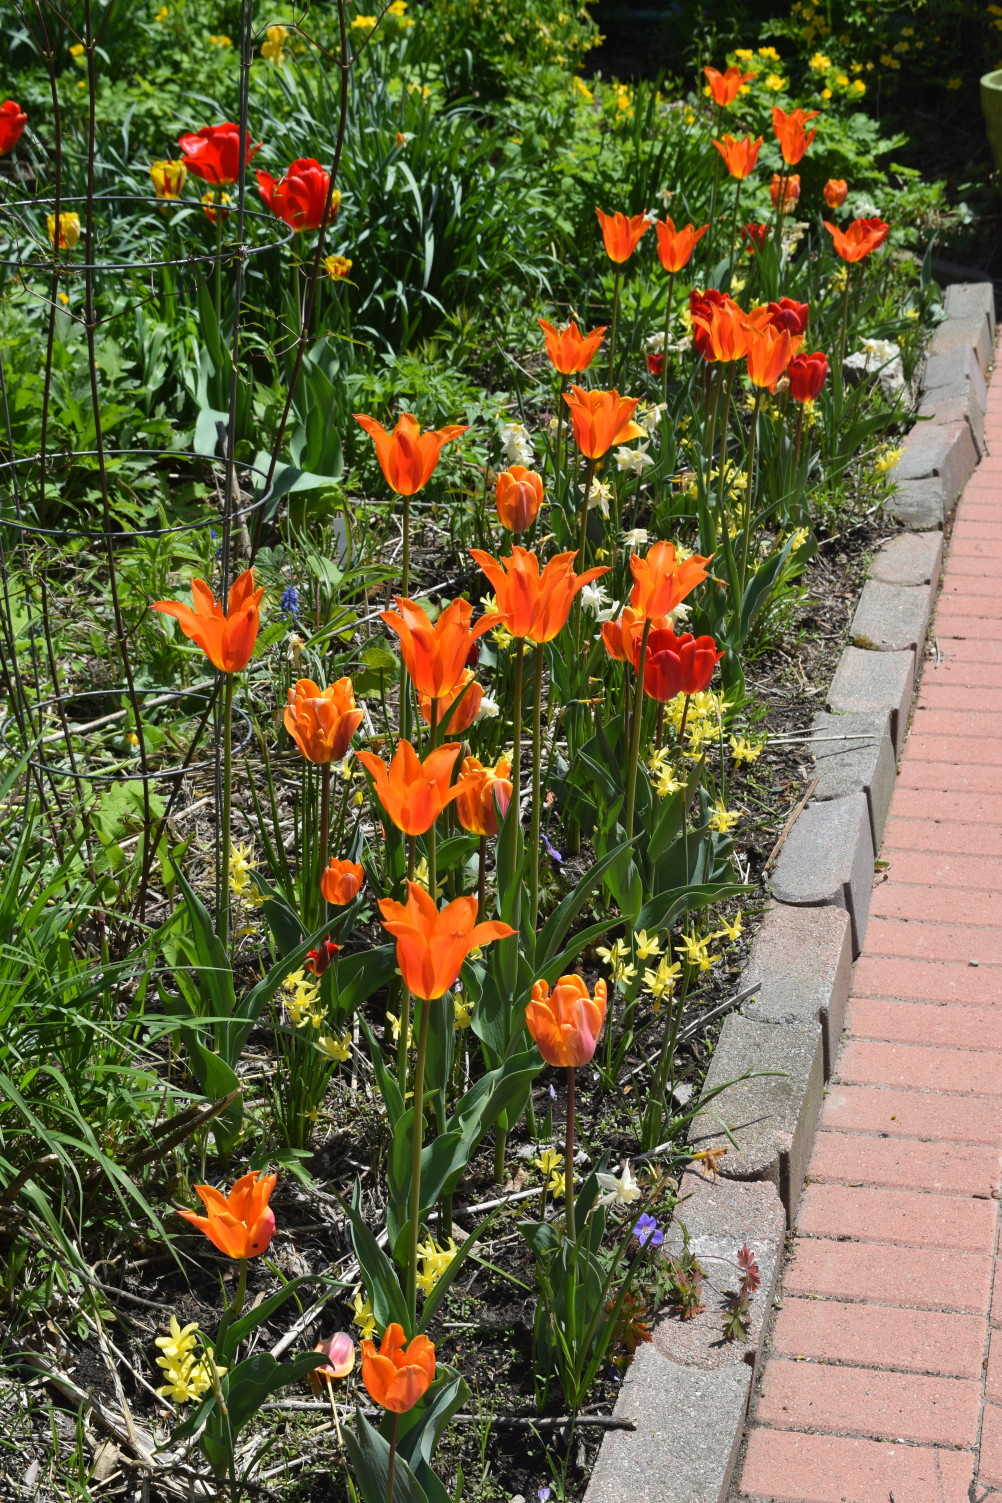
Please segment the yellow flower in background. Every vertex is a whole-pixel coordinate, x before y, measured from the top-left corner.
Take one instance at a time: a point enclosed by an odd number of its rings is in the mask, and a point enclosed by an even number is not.
[[[725,918],[721,918],[722,928],[714,934],[712,938],[726,938],[731,942],[735,942],[743,932],[742,912],[740,910],[731,923]]]
[[[377,25],[377,18],[373,16],[366,16],[360,15],[353,18],[350,24],[350,29],[368,32],[372,31]]]
[[[735,50],[734,57],[741,62],[748,62],[752,60],[755,54],[752,49],[744,48]]]
[[[812,70],[819,72],[825,72],[832,66],[830,58],[820,52],[816,52],[809,60],[809,65]]]
[[[426,1297],[431,1292],[448,1267],[458,1250],[454,1241],[451,1237],[447,1247],[443,1247],[430,1238],[427,1244],[418,1244],[417,1251],[422,1260],[422,1269],[416,1280],[417,1287]]]
[[[248,907],[260,907],[265,899],[251,877],[256,865],[252,844],[248,842],[247,846],[231,844],[229,884],[231,893]]]
[[[668,955],[662,957],[656,970],[650,967],[644,971],[644,987],[653,997],[653,1012],[659,1012],[664,999],[673,995],[676,981],[681,971],[681,964],[677,962],[670,962]]]
[[[770,73],[765,81],[765,86],[775,92],[781,92],[786,86],[786,80],[775,73]]]
[[[533,1165],[539,1169],[544,1178],[548,1178],[558,1172],[564,1161],[562,1154],[551,1148],[546,1148],[541,1153],[539,1157],[533,1160]]]
[[[724,805],[722,800],[718,799],[715,804],[714,811],[709,820],[709,829],[719,833],[728,833],[736,825],[740,818],[740,814],[735,811],[728,811]]]
[[[454,994],[453,998],[454,1012],[454,1030],[463,1029],[471,1027],[473,1005],[469,1000],[461,995]]]
[[[180,1404],[200,1400],[212,1386],[212,1381],[208,1357],[196,1359],[189,1355],[173,1361],[165,1358],[157,1358],[157,1363],[164,1371],[167,1382],[156,1390],[158,1394]],[[226,1372],[226,1368],[217,1367],[216,1371],[219,1376]]]
[[[197,1343],[198,1322],[194,1321],[181,1328],[176,1316],[172,1314],[169,1321],[169,1335],[156,1337],[155,1343],[161,1350],[163,1356],[170,1361],[183,1357],[193,1349]]]
[[[353,266],[352,260],[342,256],[329,255],[323,259],[322,265],[330,278],[334,281],[339,281],[347,278]]]
[[[82,57],[85,51],[85,47],[83,43],[78,43],[71,46],[69,50],[71,56],[75,59]]]
[[[362,1340],[371,1339],[375,1331],[375,1319],[369,1299],[363,1295],[361,1285],[354,1291],[352,1323],[358,1328]]]
[[[154,18],[155,22],[160,23],[164,22],[169,17],[169,11],[167,5],[162,5]]]
[[[729,742],[734,760],[739,765],[743,762],[752,763],[760,756],[765,742],[753,743],[745,737],[736,737],[732,735]]]
[[[278,24],[270,26],[267,30],[266,38],[261,48],[261,56],[279,67],[284,61],[284,48],[289,36],[289,28],[283,25]]]
[[[221,48],[232,47],[232,40],[228,35],[222,34],[217,35],[210,35],[210,43]]]
[[[874,468],[878,474],[885,475],[895,466],[904,452],[903,448],[885,446],[879,454],[874,463]]]
[[[859,96],[865,95],[866,90],[866,85],[864,81],[859,79],[853,81],[851,90]]]
[[[346,1062],[350,1055],[351,1045],[349,1036],[346,1031],[339,1040],[335,1035],[322,1034],[317,1041],[318,1047],[331,1058],[339,1062]]]
[[[771,46],[763,46],[758,49],[758,56],[775,62],[779,62],[780,58],[779,54],[775,48]]]
[[[682,944],[676,947],[676,953],[684,956],[687,963],[703,972],[708,971],[715,962],[720,960],[720,955],[709,955],[709,943],[712,936],[701,938],[693,932],[682,936]]]
[[[958,77],[953,77],[948,79],[946,85],[947,89],[953,91],[962,88],[963,84],[962,78]]]

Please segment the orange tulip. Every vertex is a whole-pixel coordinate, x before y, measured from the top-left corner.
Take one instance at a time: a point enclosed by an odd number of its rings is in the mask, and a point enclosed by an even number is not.
[[[630,598],[631,606],[655,624],[658,618],[666,616],[691,593],[693,589],[707,577],[706,565],[712,560],[712,556],[704,557],[694,554],[683,560],[678,559],[674,545],[668,542],[658,542],[652,546],[645,559],[631,553],[630,565],[634,580]]]
[[[607,1001],[607,987],[604,980],[597,981],[593,1000],[583,979],[576,975],[564,975],[559,978],[552,992],[545,980],[537,981],[532,989],[532,999],[526,1009],[527,1026],[545,1061],[553,1066],[571,1068],[586,1064],[593,1058],[605,1017]]]
[[[458,789],[450,786],[451,775],[460,747],[458,743],[448,743],[431,751],[422,762],[410,742],[401,740],[389,767],[371,752],[359,751],[355,756],[372,775],[375,794],[391,822],[406,835],[417,835],[426,833],[444,809],[457,795]]]
[[[204,1218],[189,1210],[180,1210],[179,1214],[205,1234],[217,1249],[231,1259],[245,1259],[258,1256],[266,1251],[275,1232],[275,1216],[268,1203],[277,1180],[275,1173],[259,1178],[258,1171],[253,1171],[237,1179],[228,1197],[209,1185],[196,1185],[195,1189],[206,1208],[208,1215]]]
[[[731,176],[739,180],[745,180],[755,168],[763,138],[759,136],[754,142],[749,135],[739,141],[729,134],[725,134],[722,141],[714,139],[713,144],[721,154]]]
[[[707,361],[730,362],[744,358],[747,351],[748,320],[735,303],[729,301],[719,305],[709,305],[705,316],[699,313],[693,317],[693,325],[702,330],[705,337],[700,343],[700,352]]]
[[[465,732],[478,716],[482,704],[484,692],[482,685],[474,679],[473,670],[465,669],[453,689],[444,695],[436,696],[437,712],[437,725],[444,735],[457,736]],[[431,724],[433,699],[430,695],[420,694],[419,707],[422,718],[427,724]]]
[[[431,896],[415,882],[407,881],[408,896],[406,906],[391,899],[380,899],[379,904],[384,928],[397,939],[397,959],[404,982],[415,996],[427,1000],[439,998],[455,983],[470,949],[511,936],[517,932],[505,922],[493,921],[476,924],[477,902],[475,897],[462,897],[450,902],[441,912]]]
[[[436,698],[451,694],[460,681],[472,644],[485,632],[498,623],[498,615],[485,614],[471,629],[472,606],[468,601],[457,598],[441,613],[434,626],[418,602],[402,597],[394,597],[399,612],[383,611],[380,618],[401,638],[401,653],[408,673],[419,693]]]
[[[543,331],[548,356],[555,369],[563,375],[574,374],[587,369],[594,357],[607,330],[607,326],[597,327],[586,334],[580,333],[573,319],[565,329],[558,330],[546,320],[537,319]]]
[[[640,240],[653,221],[647,217],[646,211],[631,217],[618,211],[611,215],[606,214],[596,206],[596,213],[598,217],[607,254],[612,261],[617,264],[625,263],[633,254]]]
[[[848,186],[846,180],[830,179],[825,183],[823,190],[823,196],[826,203],[830,208],[838,208],[845,202],[848,192]]]
[[[587,458],[600,459],[613,445],[625,443],[639,437],[646,437],[645,430],[631,420],[639,400],[622,396],[615,390],[585,390],[572,384],[570,394],[564,394],[564,400],[570,409],[575,438],[579,449]]]
[[[610,657],[614,660],[633,664],[636,656],[635,645],[640,641],[645,619],[643,612],[626,605],[621,618],[603,623],[601,632],[603,643]],[[661,619],[652,622],[652,627],[662,624]]]
[[[418,421],[412,414],[404,412],[400,416],[394,429],[389,432],[378,422],[368,415],[357,413],[353,416],[373,440],[381,469],[390,488],[398,494],[406,496],[414,495],[423,488],[436,468],[442,447],[467,431],[468,425],[450,425],[440,430],[421,431]]]
[[[435,1374],[435,1347],[426,1335],[415,1336],[406,1346],[403,1328],[394,1321],[387,1328],[378,1351],[373,1340],[361,1341],[363,1383],[371,1398],[380,1406],[397,1414],[407,1413],[418,1402],[433,1382]]]
[[[676,231],[673,221],[667,216],[665,222],[657,221],[656,226],[659,258],[664,269],[673,275],[685,267],[691,258],[696,244],[708,230],[709,226],[705,225],[697,229],[691,223]]]
[[[496,501],[498,517],[504,527],[512,532],[519,533],[531,526],[537,515],[543,499],[543,483],[540,475],[520,465],[514,465],[498,475],[496,486]]]
[[[259,605],[264,592],[263,588],[254,589],[253,567],[242,573],[230,587],[227,612],[224,617],[221,603],[216,601],[208,585],[201,579],[192,580],[193,609],[174,601],[157,601],[152,608],[176,619],[183,634],[198,645],[218,671],[229,674],[241,671],[250,660],[259,627]]]
[[[288,703],[283,716],[286,729],[306,758],[315,764],[328,764],[344,757],[353,736],[364,718],[364,711],[357,708],[351,678],[344,677],[322,690],[312,680],[300,679],[288,692]]]
[[[791,211],[799,199],[801,191],[801,181],[798,173],[788,176],[783,187],[783,214]],[[778,206],[782,180],[780,174],[774,172],[770,188],[770,197],[774,207]]]
[[[503,817],[507,814],[512,794],[511,759],[503,756],[494,768],[486,767],[475,757],[470,756],[464,759],[458,784],[460,793],[456,801],[456,815],[464,829],[481,837],[495,836],[498,832],[498,809]]]
[[[747,361],[750,380],[755,387],[773,389],[803,340],[803,336],[791,335],[787,329],[779,329],[769,325],[759,329],[749,330]]]
[[[703,70],[708,82],[710,91],[715,103],[722,108],[730,107],[745,83],[758,75],[753,71],[744,74],[737,65],[730,65],[723,74],[713,67],[705,66]]]
[[[788,115],[778,106],[774,106],[772,112],[774,132],[779,143],[784,160],[789,165],[796,165],[800,162],[816,136],[817,128],[807,133],[804,128],[807,121],[818,116],[820,112],[816,111],[805,112],[802,108],[793,109]]]
[[[322,874],[320,884],[321,892],[326,901],[336,906],[344,906],[351,902],[364,885],[365,876],[362,866],[349,860],[340,860],[334,857]]]
[[[889,225],[878,218],[854,220],[845,232],[825,220],[824,226],[832,236],[835,252],[848,263],[855,263],[862,260],[886,241],[889,231]]]
[[[498,559],[480,550],[468,550],[494,587],[499,616],[506,629],[516,638],[530,640],[538,644],[554,639],[566,623],[575,596],[586,584],[609,571],[606,567],[592,568],[577,576],[573,568],[575,552],[559,553],[550,559],[540,575],[538,556],[533,552],[514,546],[510,557]]]

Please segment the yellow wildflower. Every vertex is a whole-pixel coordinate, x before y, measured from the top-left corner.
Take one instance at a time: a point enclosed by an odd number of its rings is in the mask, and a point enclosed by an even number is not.
[[[715,804],[714,811],[709,820],[709,829],[719,833],[727,833],[734,828],[740,818],[740,814],[735,811],[728,811],[724,805],[722,799],[718,799]]]
[[[417,1251],[422,1260],[422,1268],[416,1279],[417,1287],[426,1297],[431,1292],[457,1253],[455,1241],[450,1237],[447,1249],[436,1243],[430,1236],[427,1244],[418,1244]]]
[[[360,1339],[364,1340],[371,1339],[375,1331],[375,1319],[369,1299],[363,1295],[361,1285],[354,1291],[352,1323],[359,1329]]]

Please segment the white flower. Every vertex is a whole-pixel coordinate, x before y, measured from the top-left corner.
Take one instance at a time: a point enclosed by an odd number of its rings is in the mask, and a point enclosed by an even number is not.
[[[583,587],[581,591],[581,605],[583,610],[596,615],[603,613],[608,605],[608,598],[604,589],[600,584],[592,582]]]
[[[638,527],[624,532],[623,536],[626,547],[630,549],[634,549],[647,546],[649,538],[649,534],[647,529]]]
[[[659,441],[661,417],[666,408],[666,403],[658,403],[639,409],[635,415],[635,419],[639,425],[643,427],[648,434],[649,438],[656,442]]]
[[[599,1197],[598,1205],[624,1207],[639,1200],[641,1196],[641,1189],[632,1174],[628,1161],[624,1166],[621,1176],[617,1177],[606,1173],[599,1173],[596,1178],[605,1193]]]
[[[860,340],[860,347],[866,358],[866,369],[870,370],[874,366],[882,366],[900,357],[900,346],[892,341],[875,338],[868,338]]]
[[[656,196],[661,200],[666,211],[670,206],[674,196],[672,191],[666,188],[659,190]]]
[[[644,348],[652,352],[663,351],[665,338],[663,330],[650,335],[644,342]]]
[[[532,466],[534,455],[531,439],[523,423],[505,423],[501,429],[500,440],[508,464],[520,464],[526,467]]]
[[[611,496],[611,488],[609,484],[593,479],[588,500],[590,509],[598,504],[604,518],[609,518],[609,504]]]
[[[673,628],[680,623],[684,622],[691,612],[691,606],[683,602],[678,605],[668,614]]]
[[[487,695],[483,695],[478,713],[475,719],[476,721],[497,718],[499,714],[499,705],[494,699]]]
[[[642,475],[645,469],[654,465],[655,461],[647,452],[649,441],[635,450],[621,445],[615,452],[615,457],[618,469],[622,472],[632,473],[638,475]]]

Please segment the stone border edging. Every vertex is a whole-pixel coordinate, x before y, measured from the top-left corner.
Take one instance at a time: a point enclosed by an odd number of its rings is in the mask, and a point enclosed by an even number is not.
[[[793,1226],[812,1148],[825,1085],[834,1068],[848,1000],[852,962],[863,948],[873,878],[942,564],[944,524],[985,450],[986,378],[996,335],[994,290],[990,282],[947,286],[944,319],[932,336],[924,369],[918,414],[893,473],[899,487],[887,510],[909,530],[884,543],[871,565],[823,711],[815,715],[809,742],[817,779],[812,794],[790,830],[768,883],[773,901],[756,936],[740,984],[757,983],[753,999],[725,1019],[704,1085],[706,1090],[751,1070],[757,1075],[727,1088],[694,1121],[690,1137],[704,1147],[728,1147],[714,1181],[687,1170],[679,1190],[684,1201],[663,1246],[676,1253],[688,1232],[689,1246],[717,1284],[736,1283],[735,1252],[746,1242],[758,1260],[762,1284],[750,1302],[750,1332],[745,1344],[722,1341],[719,1310],[703,1311],[684,1323],[670,1313],[656,1319],[652,1343],[639,1346],[613,1412],[637,1428],[606,1432],[585,1496],[585,1503],[724,1503],[738,1453],[788,1228]],[[721,1126],[726,1120],[740,1142],[736,1151]]]

